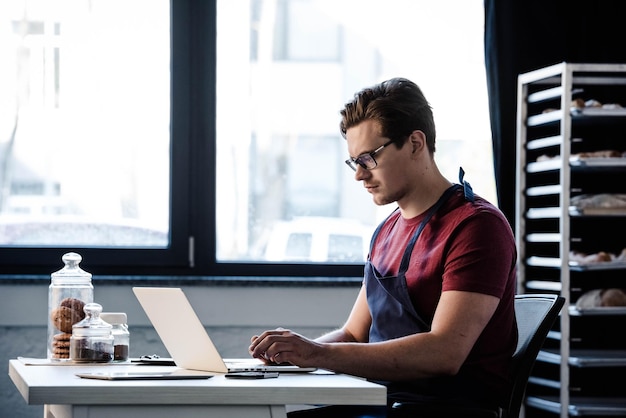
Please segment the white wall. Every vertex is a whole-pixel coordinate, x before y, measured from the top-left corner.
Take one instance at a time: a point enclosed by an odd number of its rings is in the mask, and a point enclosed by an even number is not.
[[[190,300],[198,315],[206,326],[268,326],[310,326],[335,327],[341,325],[349,313],[359,288],[356,284],[349,287],[337,287],[223,286],[200,285],[194,286],[181,286]],[[48,306],[47,285],[0,285],[0,326],[17,326],[46,325]],[[103,311],[127,313],[129,325],[150,325],[148,320],[132,292],[132,285],[119,285],[94,284],[94,301],[103,305]]]

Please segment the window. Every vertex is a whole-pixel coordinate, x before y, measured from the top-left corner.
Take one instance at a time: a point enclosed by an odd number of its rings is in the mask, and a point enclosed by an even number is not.
[[[455,182],[460,165],[477,193],[495,202],[483,50],[483,6],[481,0],[428,1],[420,0],[218,0],[214,2],[151,0],[24,0],[0,3],[0,56],[4,64],[0,69],[0,105],[7,116],[0,121],[0,271],[12,274],[49,274],[59,267],[61,255],[68,250],[82,253],[85,267],[96,274],[134,275],[315,276],[360,276],[372,231],[393,207],[376,207],[345,164],[347,148],[338,131],[339,109],[361,88],[394,76],[405,76],[420,84],[433,107],[438,129],[436,158],[445,175]]]
[[[144,265],[184,264],[188,258],[175,255],[176,235],[172,229],[173,212],[170,203],[176,196],[171,187],[170,85],[173,78],[170,72],[170,5],[167,0],[99,1],[68,0],[30,1],[22,0],[0,4],[0,106],[3,116],[0,123],[0,271],[13,273],[50,272],[48,267],[39,270],[38,266],[57,266],[63,253],[70,249],[80,252],[86,261],[105,266],[109,264]]]
[[[491,165],[491,148],[483,54],[483,10],[481,1],[438,2],[410,0],[361,1],[341,0],[253,0],[250,15],[241,12],[243,3],[223,0],[217,3],[218,32],[217,43],[217,189],[217,260],[223,262],[279,260],[270,241],[289,227],[294,237],[301,227],[301,217],[316,217],[316,223],[358,222],[357,228],[373,232],[375,227],[393,208],[376,208],[369,196],[353,179],[354,173],[345,166],[346,146],[338,131],[339,111],[358,89],[395,76],[404,76],[418,82],[431,102],[438,127],[437,156],[440,167],[451,180],[457,181],[459,165],[463,166],[477,193],[495,202],[495,187]],[[367,251],[356,260],[348,246],[337,246],[334,251],[344,248],[346,252],[330,257],[338,262],[350,260],[363,263]],[[284,250],[282,261],[314,261],[312,252],[305,258],[290,257]],[[239,29],[247,25],[253,28],[251,37]],[[451,2],[457,12],[450,15]],[[297,251],[301,246],[292,246],[289,251]]]

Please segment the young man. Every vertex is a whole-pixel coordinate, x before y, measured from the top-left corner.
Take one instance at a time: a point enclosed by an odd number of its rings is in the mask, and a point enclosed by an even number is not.
[[[396,400],[417,400],[474,405],[500,405],[510,381],[507,373],[517,341],[514,301],[516,282],[516,251],[513,233],[506,219],[496,207],[473,193],[468,183],[453,184],[441,174],[435,162],[435,127],[431,107],[416,84],[406,79],[395,78],[358,92],[341,112],[341,132],[347,141],[350,158],[346,161],[378,206],[394,202],[399,206],[378,228],[373,236],[362,287],[346,323],[339,329],[312,340],[286,329],[268,331],[253,337],[249,350],[252,356],[269,361],[317,367],[363,377],[387,385],[390,406]],[[364,416],[360,412],[347,412],[345,407],[328,407],[306,412],[307,416]],[[373,408],[369,416],[386,416],[386,410]]]

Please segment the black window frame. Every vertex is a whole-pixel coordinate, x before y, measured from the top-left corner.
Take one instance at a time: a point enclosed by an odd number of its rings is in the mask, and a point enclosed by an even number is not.
[[[171,0],[171,167],[170,222],[171,244],[167,249],[141,249],[73,247],[0,247],[0,278],[39,275],[47,276],[62,267],[61,256],[68,251],[78,252],[83,258],[82,267],[96,276],[109,276],[143,280],[148,276],[164,276],[182,279],[200,276],[217,277],[228,280],[261,280],[274,277],[281,281],[298,281],[312,278],[345,281],[340,279],[361,278],[363,273],[363,264],[271,263],[217,262],[216,256],[216,169],[215,117],[216,111],[216,0]]]

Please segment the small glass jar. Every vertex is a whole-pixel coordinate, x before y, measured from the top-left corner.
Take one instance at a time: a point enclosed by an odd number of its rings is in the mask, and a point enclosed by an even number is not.
[[[51,274],[51,281],[48,294],[48,323],[47,358],[56,361],[67,361],[70,357],[70,341],[73,325],[85,318],[84,305],[93,302],[94,289],[92,283],[92,275],[78,267],[83,258],[78,253],[70,252],[63,255],[62,260],[65,265],[62,269]]]
[[[112,332],[114,339],[114,355],[113,362],[129,362],[129,349],[130,335],[127,324],[127,317],[126,313],[118,312],[102,312],[99,318],[112,325]]]
[[[85,315],[84,319],[73,326],[73,331],[70,340],[70,359],[75,362],[86,362],[107,363],[113,361],[113,350],[114,338],[112,334],[112,326],[100,318],[100,314],[102,311],[102,305],[95,303],[89,303],[84,306]]]

